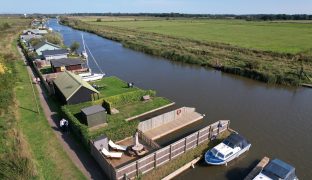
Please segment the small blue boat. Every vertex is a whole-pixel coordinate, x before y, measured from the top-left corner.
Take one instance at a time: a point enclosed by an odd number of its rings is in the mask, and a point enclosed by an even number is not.
[[[242,154],[250,149],[251,145],[244,137],[236,133],[233,133],[222,142],[213,148],[209,150],[205,153],[205,162],[210,165],[225,165],[229,162],[238,157]]]

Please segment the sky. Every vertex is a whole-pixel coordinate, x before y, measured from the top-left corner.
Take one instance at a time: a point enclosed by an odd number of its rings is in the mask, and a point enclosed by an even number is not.
[[[0,13],[79,13],[77,12],[100,13],[108,12],[135,13],[145,12],[154,13],[168,13],[172,12],[193,14],[197,13],[204,14],[312,14],[312,0],[47,0],[43,1],[35,0],[0,0]]]

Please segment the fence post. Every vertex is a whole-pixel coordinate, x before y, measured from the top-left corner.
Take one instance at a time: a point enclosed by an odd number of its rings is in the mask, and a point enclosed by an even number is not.
[[[170,148],[169,151],[170,149],[169,156],[169,160],[171,160],[172,154],[171,156],[172,152],[172,144],[170,144]]]
[[[198,131],[197,134],[197,147],[199,144],[199,139],[200,131]]]
[[[139,164],[137,160],[136,162],[136,166],[137,174],[137,178],[139,175]]]
[[[156,152],[154,154],[154,167],[156,168],[157,167],[157,163]]]
[[[187,138],[185,138],[185,144],[184,142],[185,146],[184,151],[185,153],[187,149]]]

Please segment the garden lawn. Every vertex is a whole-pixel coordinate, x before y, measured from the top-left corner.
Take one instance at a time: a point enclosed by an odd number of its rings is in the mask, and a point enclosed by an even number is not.
[[[98,90],[100,93],[100,97],[107,97],[116,95],[128,92],[139,90],[140,89],[136,87],[130,88],[129,89],[127,83],[116,77],[112,76],[110,77],[106,77],[100,80],[90,84],[95,85],[99,87]]]
[[[108,125],[102,128],[93,131],[89,131],[90,140],[103,134],[107,135],[109,138],[115,141],[121,140],[134,134],[138,126],[139,120],[126,121],[125,119],[153,110],[171,103],[171,101],[165,98],[161,97],[157,97],[145,102],[141,101],[135,102],[121,106],[115,108],[119,109],[119,113],[114,115],[107,115]],[[69,110],[76,118],[80,118],[80,111],[81,109],[92,105],[92,102],[82,103],[83,104],[72,105],[66,106]]]

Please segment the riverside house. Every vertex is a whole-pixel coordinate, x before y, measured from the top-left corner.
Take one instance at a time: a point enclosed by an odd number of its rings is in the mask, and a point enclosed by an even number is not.
[[[42,51],[42,55],[45,60],[49,61],[53,59],[63,59],[68,57],[69,52],[65,49],[56,49],[54,50],[48,50]]]
[[[43,51],[50,50],[54,50],[61,49],[61,47],[59,46],[46,41],[42,42],[40,42],[40,43],[33,47],[35,51],[38,55],[39,56],[41,56]]]
[[[67,71],[60,73],[53,82],[55,95],[60,99],[62,103],[67,104],[76,104],[90,101],[99,97],[99,92],[88,83],[81,78],[80,76],[68,71]]]
[[[54,73],[66,71],[82,71],[86,68],[84,68],[84,64],[85,64],[83,60],[79,58],[63,58],[61,59],[56,59],[50,60],[52,70]]]

